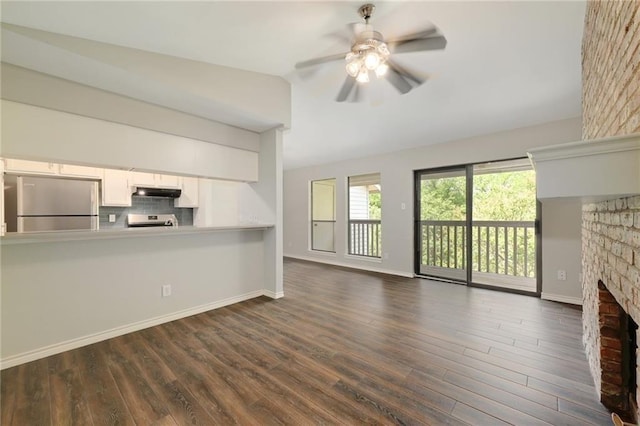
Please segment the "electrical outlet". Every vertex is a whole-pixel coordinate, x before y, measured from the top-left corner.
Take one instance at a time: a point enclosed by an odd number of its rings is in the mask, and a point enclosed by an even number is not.
[[[108,219],[109,222],[112,223],[116,222],[116,215],[114,214],[109,214]]]
[[[172,291],[171,289],[171,285],[163,285],[162,288],[162,297],[166,297],[171,296]]]
[[[385,260],[389,258],[389,253],[384,253],[383,255],[383,259],[385,259]]]
[[[564,270],[558,270],[557,273],[557,279],[561,281],[565,281],[566,279],[566,271]]]

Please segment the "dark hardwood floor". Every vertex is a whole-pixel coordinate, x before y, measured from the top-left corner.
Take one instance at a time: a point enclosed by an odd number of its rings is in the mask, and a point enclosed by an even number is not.
[[[581,343],[581,312],[576,308],[535,298],[430,281],[375,274],[286,259],[285,264],[285,299],[259,298],[123,336],[2,371],[0,425],[90,425],[109,424],[176,425],[359,424],[584,425],[611,425],[608,413],[597,400]]]

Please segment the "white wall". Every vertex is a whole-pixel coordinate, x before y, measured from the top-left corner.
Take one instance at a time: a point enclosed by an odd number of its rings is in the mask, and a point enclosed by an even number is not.
[[[2,342],[0,354],[3,368],[130,331],[263,294],[265,281],[263,231],[255,230],[153,237],[3,245],[1,263],[1,322]],[[172,296],[161,298],[161,285],[172,285]]]
[[[304,258],[408,276],[412,276],[414,259],[413,246],[413,170],[520,157],[526,157],[528,148],[579,140],[581,136],[581,120],[576,118],[483,136],[383,155],[312,167],[285,171],[284,182],[284,251],[286,256]],[[346,256],[347,176],[381,172],[382,202],[382,242],[384,257],[379,262]],[[309,181],[337,177],[336,197],[337,201],[336,255],[308,251],[309,219],[308,187]],[[543,224],[552,224],[554,220],[553,206],[545,210],[542,218]],[[567,253],[567,263],[579,258],[580,247],[576,247],[576,253]],[[567,290],[567,295],[580,288]],[[580,222],[580,214],[574,220]],[[543,281],[543,293],[547,289]]]
[[[582,201],[578,198],[543,200],[542,205],[542,214],[543,218],[542,229],[542,245],[543,287],[542,298],[576,304],[581,304],[582,297],[581,282],[581,229]],[[558,280],[557,273],[558,269],[566,271],[566,281]]]

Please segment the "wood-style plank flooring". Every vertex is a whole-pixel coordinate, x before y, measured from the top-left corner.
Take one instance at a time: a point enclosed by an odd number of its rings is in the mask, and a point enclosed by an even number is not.
[[[258,298],[7,369],[2,372],[0,425],[91,425],[114,424],[163,425],[375,424],[568,425],[611,425],[607,411],[598,403],[581,343],[581,314],[577,308],[529,297],[418,279],[401,278],[285,259],[285,297],[278,300]]]

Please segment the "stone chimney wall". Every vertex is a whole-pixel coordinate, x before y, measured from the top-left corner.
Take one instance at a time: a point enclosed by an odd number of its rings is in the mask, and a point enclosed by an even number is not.
[[[587,5],[582,50],[582,64],[583,96],[582,100],[583,140],[640,133],[640,0],[629,1],[589,1]],[[584,341],[587,355],[598,391],[607,390],[610,384],[602,384],[603,377],[615,378],[616,372],[603,372],[601,354],[617,350],[609,345],[601,346],[602,341],[607,339],[601,335],[600,303],[598,285],[600,280],[617,302],[637,323],[640,318],[640,195],[583,205],[582,224],[583,313]]]

